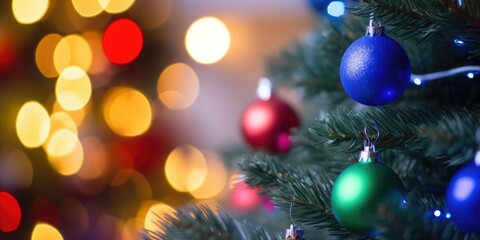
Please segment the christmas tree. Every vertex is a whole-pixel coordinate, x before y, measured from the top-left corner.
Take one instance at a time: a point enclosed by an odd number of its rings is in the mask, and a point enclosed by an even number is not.
[[[480,41],[480,2],[463,0],[373,0],[355,2],[340,23],[321,18],[314,34],[294,46],[289,46],[278,55],[267,60],[266,75],[275,85],[296,89],[303,97],[305,110],[300,126],[275,123],[275,130],[263,132],[264,136],[257,136],[249,131],[255,121],[249,122],[243,130],[254,151],[233,151],[226,153],[227,159],[241,159],[237,165],[244,175],[242,180],[252,188],[260,188],[287,220],[292,219],[293,226],[287,234],[294,232],[300,226],[308,229],[305,233],[305,239],[477,239],[480,219],[480,173],[475,158],[479,143],[475,133],[480,125],[479,92],[480,83],[476,79]],[[214,210],[205,205],[180,208],[174,213],[157,219],[158,230],[144,232],[145,239],[284,239],[284,233],[271,232],[255,223],[237,220],[223,210]],[[292,129],[291,145],[279,149],[279,143],[288,129]],[[274,121],[284,121],[293,114],[274,115]],[[301,239],[300,234],[292,234],[293,239]],[[274,108],[284,114],[286,108]]]

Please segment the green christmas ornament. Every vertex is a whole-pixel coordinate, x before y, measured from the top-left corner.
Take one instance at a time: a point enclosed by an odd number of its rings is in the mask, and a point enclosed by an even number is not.
[[[402,181],[394,171],[384,164],[380,163],[380,157],[373,143],[367,140],[364,147],[364,151],[361,152],[359,162],[350,166],[341,173],[337,178],[333,186],[331,194],[331,204],[334,215],[338,222],[347,229],[352,232],[363,235],[374,236],[378,235],[378,223],[382,223],[387,218],[382,214],[388,207],[397,206],[400,208],[406,204],[406,196],[404,187]]]

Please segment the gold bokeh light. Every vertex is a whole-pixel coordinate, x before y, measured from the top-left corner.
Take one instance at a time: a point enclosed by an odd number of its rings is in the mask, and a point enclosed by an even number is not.
[[[31,240],[63,240],[63,237],[59,231],[54,227],[46,223],[37,223],[34,228],[31,236]]]
[[[76,66],[84,70],[84,71],[88,71],[92,63],[92,51],[88,43],[82,36],[78,35],[68,35],[60,40],[55,48],[54,53],[54,65],[57,71],[57,72],[61,73],[65,68],[72,66]]]
[[[93,17],[99,14],[104,10],[98,0],[72,0],[72,4],[74,8],[78,13],[80,15],[84,17]]]
[[[192,58],[196,61],[203,64],[211,64],[216,62],[223,58],[229,49],[230,47],[230,34],[228,29],[222,21],[213,17],[204,17],[194,22],[188,29],[185,39],[185,44],[187,51]]]
[[[49,5],[49,0],[12,0],[12,8],[13,14],[15,18],[19,23],[24,24],[31,24],[36,22],[40,20],[44,16],[48,9]]]
[[[54,169],[60,174],[65,176],[69,176],[77,173],[80,169],[83,163],[84,158],[84,154],[83,147],[80,141],[76,137],[74,141],[76,140],[75,145],[72,151],[65,155],[61,156],[56,156],[48,155],[49,162]]]
[[[205,180],[207,172],[207,166],[206,161],[202,153],[196,148],[190,145],[181,145],[173,150],[168,157],[165,164],[165,172],[167,180],[174,189],[180,192],[190,192],[199,188]]]
[[[24,146],[29,148],[33,148],[41,146],[46,140],[50,132],[50,120],[49,115],[45,108],[39,103],[34,101],[30,101],[23,105],[18,113],[16,121],[16,129],[17,135],[19,139]]]
[[[152,117],[153,115],[151,106],[149,101],[145,95],[137,90],[127,87],[116,87],[107,92],[103,101],[103,115],[109,127],[117,134],[123,136],[137,136],[142,134],[150,128],[152,121]]]
[[[140,218],[141,217],[144,218],[144,228],[147,230],[164,232],[157,226],[156,221],[160,218],[158,217],[163,217],[167,215],[171,215],[175,213],[176,212],[173,208],[168,205],[164,203],[153,201],[150,201],[143,203],[138,214]],[[148,210],[147,209],[145,216],[144,213],[144,209],[149,205]]]
[[[105,71],[109,65],[110,63],[103,51],[102,44],[102,35],[100,32],[96,31],[87,31],[82,34],[82,36],[88,43],[92,51],[92,62],[90,68],[88,69],[88,73],[97,75],[100,74],[105,73]]]
[[[62,72],[57,80],[55,88],[55,92],[57,100],[63,109],[70,111],[75,111],[80,109],[84,107],[90,99],[92,90],[90,79],[86,73],[80,68],[76,66],[72,66],[67,68]]]
[[[187,108],[193,104],[197,98],[199,93],[199,81],[197,76],[193,69],[184,63],[176,63],[167,67],[160,75],[157,82],[157,93],[159,98],[164,105],[171,109],[179,110]]]
[[[85,119],[88,112],[90,111],[91,107],[91,101],[88,102],[83,108],[73,111],[67,111],[61,107],[61,105],[57,102],[59,101],[55,101],[52,112],[54,113],[58,113],[59,112],[63,114],[61,115],[67,114],[72,121],[73,119],[74,124],[78,127],[82,125]]]
[[[71,153],[74,149],[78,143],[78,138],[76,134],[69,129],[63,128],[52,133],[50,138],[46,147],[47,154],[52,157],[61,157]]]
[[[208,199],[213,198],[220,194],[225,187],[228,179],[227,172],[226,168],[221,158],[218,154],[208,151],[202,151],[207,161],[207,174],[204,182],[199,188],[194,190],[190,192],[196,199]]]
[[[84,161],[81,168],[78,173],[78,176],[83,179],[91,179],[100,178],[105,171],[108,165],[107,160],[107,152],[105,148],[101,142],[95,137],[91,136],[91,137],[82,138],[81,142],[84,150]]]
[[[61,35],[57,34],[49,34],[44,36],[38,44],[36,49],[35,58],[36,65],[39,70],[45,77],[50,78],[57,77],[59,74],[55,67],[54,62],[54,55],[55,49],[59,43],[62,39]]]
[[[104,9],[107,12],[113,14],[121,13],[127,11],[135,2],[135,0],[98,0],[100,4]]]

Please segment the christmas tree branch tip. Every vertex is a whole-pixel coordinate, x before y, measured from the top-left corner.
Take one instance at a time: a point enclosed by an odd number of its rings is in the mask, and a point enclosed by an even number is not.
[[[206,205],[191,205],[178,209],[175,213],[157,218],[155,222],[158,228],[151,230],[144,230],[143,239],[148,240],[193,240],[216,239],[230,239],[234,240],[255,239],[262,239],[266,240],[281,239],[279,235],[271,234],[259,226],[245,222],[241,222],[234,219],[223,210],[218,208],[214,210]]]

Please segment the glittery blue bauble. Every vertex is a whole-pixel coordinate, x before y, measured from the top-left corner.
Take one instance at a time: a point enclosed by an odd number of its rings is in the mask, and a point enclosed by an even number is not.
[[[452,179],[449,184],[446,195],[446,200],[447,208],[450,213],[453,220],[457,227],[466,231],[473,231],[480,232],[480,167],[474,164],[470,164],[457,172]]]
[[[405,51],[401,45],[394,40],[384,34],[380,36],[376,34],[372,36],[368,35],[360,38],[351,44],[345,52],[341,61],[340,70],[340,78],[345,91],[354,100],[364,105],[377,106],[385,105],[393,102],[401,96],[407,88],[410,80],[411,74],[410,61]]]

